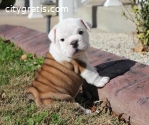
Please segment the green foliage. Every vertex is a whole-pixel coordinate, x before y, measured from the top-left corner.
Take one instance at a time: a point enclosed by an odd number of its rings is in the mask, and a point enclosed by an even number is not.
[[[131,7],[131,10],[134,15],[134,19],[132,15],[128,15],[124,12],[123,11],[123,15],[128,19],[132,20],[135,24],[137,28],[137,37],[141,42],[143,46],[149,46],[149,0],[139,0],[137,5],[135,4],[136,2],[136,0],[133,0],[132,3],[133,3]]]
[[[9,43],[3,42],[0,38],[0,65],[1,63],[0,72],[0,85],[4,84],[8,84],[10,79],[14,77],[18,77],[20,75],[29,73],[27,74],[29,75],[31,71],[33,72],[37,70],[43,62],[43,58],[37,58],[33,55],[31,54],[27,54],[27,59],[25,60],[21,60],[21,57],[24,53],[21,49],[15,46],[14,45],[13,43]]]
[[[11,7],[11,4],[13,6],[15,2],[15,0],[2,0],[2,1],[0,5],[0,9],[5,9],[7,7]]]
[[[4,116],[3,118],[6,123],[9,123],[10,121],[14,124],[19,125],[25,124],[23,125],[35,125],[39,123],[44,119],[49,117],[49,111],[44,110],[39,112],[37,108],[34,104],[30,104],[26,107],[18,107],[18,109],[16,108],[11,111],[11,110],[5,112]],[[20,110],[24,110],[25,112],[20,115],[21,116],[15,115],[20,112]]]

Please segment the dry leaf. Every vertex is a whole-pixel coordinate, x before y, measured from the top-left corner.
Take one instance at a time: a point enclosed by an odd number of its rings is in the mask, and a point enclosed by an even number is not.
[[[145,45],[143,49],[145,52],[149,52],[149,46],[146,45],[146,47]]]
[[[27,55],[25,54],[21,56],[21,60],[26,60],[27,59]]]
[[[6,94],[4,92],[2,95],[2,99],[5,99],[6,98]]]
[[[91,112],[95,112],[96,110],[96,106],[94,106],[91,108]]]
[[[15,49],[18,50],[20,48],[16,45],[15,44]]]
[[[112,115],[115,117],[118,117],[118,113],[117,115],[116,113],[112,111],[111,114]]]
[[[142,52],[143,48],[143,46],[141,46],[133,48],[133,51],[136,52]]]
[[[122,121],[126,122],[126,121],[123,117],[124,113],[121,113],[118,117],[118,121],[121,122]]]
[[[34,65],[38,63],[37,62],[33,62]]]
[[[148,52],[142,51],[141,54],[146,54]]]

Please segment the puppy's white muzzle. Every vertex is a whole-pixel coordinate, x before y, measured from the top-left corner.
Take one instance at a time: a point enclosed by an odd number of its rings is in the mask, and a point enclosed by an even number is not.
[[[69,37],[64,41],[66,42],[61,45],[61,50],[63,54],[64,55],[68,57],[72,57],[78,55],[79,55],[83,52],[85,52],[89,47],[90,46],[89,43],[83,36],[76,34],[77,35],[73,35]]]

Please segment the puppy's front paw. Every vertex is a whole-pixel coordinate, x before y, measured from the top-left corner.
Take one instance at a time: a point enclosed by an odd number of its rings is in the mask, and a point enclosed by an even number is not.
[[[86,114],[91,114],[92,113],[90,109],[85,109],[84,112]]]
[[[106,85],[104,84],[107,84],[109,82],[110,78],[108,77],[101,77],[99,81],[96,81],[96,84],[93,84],[97,87],[102,87]]]

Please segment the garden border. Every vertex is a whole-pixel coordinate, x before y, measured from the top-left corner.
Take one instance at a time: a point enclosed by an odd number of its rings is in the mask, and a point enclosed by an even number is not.
[[[109,83],[103,88],[97,88],[91,85],[84,83],[83,87],[84,93],[85,94],[91,99],[97,100],[98,99],[103,100],[107,99],[109,101],[113,111],[117,114],[121,114],[124,113],[123,116],[127,122],[128,120],[133,125],[148,125],[149,121],[149,85],[149,66],[140,63],[127,59],[123,58],[107,52],[94,48],[91,47],[88,53],[89,55],[89,60],[92,65],[95,66],[99,74],[109,76],[111,79]],[[38,57],[44,56],[47,51],[48,53],[49,44],[50,46],[50,41],[48,38],[48,34],[44,33],[31,29],[22,26],[4,25],[0,25],[0,37],[5,40],[9,40],[24,50],[25,52],[34,54]]]

